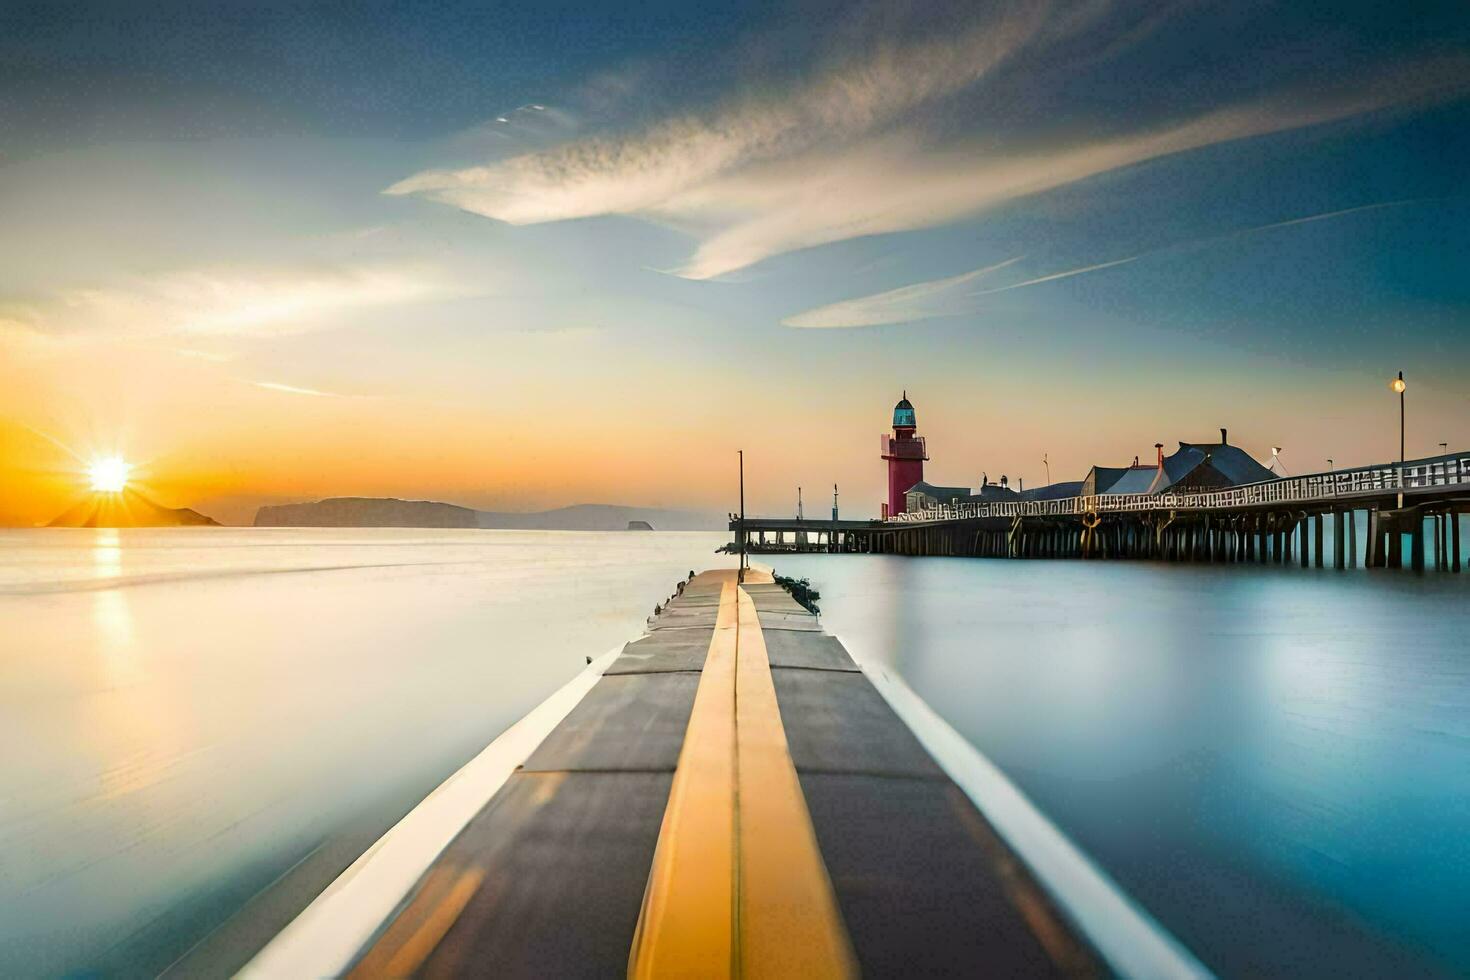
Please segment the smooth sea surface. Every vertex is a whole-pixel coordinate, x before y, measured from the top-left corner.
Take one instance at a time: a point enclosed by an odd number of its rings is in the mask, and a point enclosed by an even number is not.
[[[809,577],[820,592],[823,624],[866,662],[892,665],[931,706],[996,764],[1062,829],[1209,966],[1228,976],[1398,977],[1470,975],[1470,574],[1111,562],[824,556],[764,556],[780,573]]]
[[[727,565],[722,534],[196,528],[159,530],[0,530],[0,976],[230,972],[402,814],[587,661],[639,634],[652,608],[687,571]],[[888,665],[1016,782],[1047,815],[1211,967],[1227,975],[1370,976],[1467,975],[1470,965],[1470,574],[859,556],[764,556],[779,572],[807,576],[822,592],[823,623],[865,661]]]
[[[151,976],[177,963],[181,972],[228,973],[428,792],[593,658],[640,634],[651,609],[691,570],[731,564],[713,552],[728,536],[715,533],[180,528],[156,530],[0,530],[0,977],[88,973]]]

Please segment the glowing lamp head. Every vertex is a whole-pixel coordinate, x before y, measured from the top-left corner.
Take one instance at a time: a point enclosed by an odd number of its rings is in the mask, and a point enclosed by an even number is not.
[[[124,490],[129,480],[131,466],[119,457],[108,457],[95,460],[90,464],[88,471],[90,489],[96,492],[118,493]]]
[[[1398,377],[1391,381],[1390,387],[1393,392],[1402,394],[1406,389],[1406,384],[1403,378],[1402,372],[1399,372]]]

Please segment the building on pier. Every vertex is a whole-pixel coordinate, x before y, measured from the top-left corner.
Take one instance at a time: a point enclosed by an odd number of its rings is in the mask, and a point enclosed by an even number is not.
[[[950,504],[971,498],[971,490],[967,487],[946,487],[933,485],[921,480],[908,489],[905,494],[906,511],[911,512],[917,510]]]
[[[1226,429],[1221,428],[1221,442],[1201,444],[1180,442],[1178,451],[1167,457],[1161,457],[1155,478],[1145,492],[1160,493],[1166,490],[1180,491],[1225,488],[1280,479],[1277,475],[1238,447],[1228,444]],[[1111,493],[1128,492],[1110,489]]]
[[[1181,441],[1176,452],[1166,457],[1161,443],[1155,444],[1157,458],[1154,464],[1140,464],[1137,456],[1131,465],[1122,467],[1093,466],[1081,484],[1079,494],[1085,496],[1104,494],[1158,494],[1168,490],[1191,490],[1218,489],[1278,479],[1278,474],[1264,466],[1239,447],[1228,444],[1228,430],[1221,428],[1221,441],[1214,443],[1188,443]]]

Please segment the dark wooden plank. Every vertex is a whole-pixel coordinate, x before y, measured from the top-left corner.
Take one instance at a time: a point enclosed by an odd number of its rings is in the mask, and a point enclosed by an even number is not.
[[[648,624],[650,632],[660,630],[684,628],[712,628],[716,621],[716,611],[712,609],[685,609],[671,608]]]
[[[483,872],[482,884],[421,968],[423,976],[483,975],[488,971],[503,977],[607,977],[624,975],[673,775],[650,773],[589,773],[543,774],[517,773],[446,851],[437,866]]]
[[[821,628],[816,618],[804,609],[798,612],[778,611],[757,611],[762,631],[781,630],[821,632]]]
[[[701,669],[707,655],[711,638],[714,631],[709,629],[670,630],[658,631],[626,645],[622,654],[614,660],[606,675],[695,670]]]
[[[522,768],[531,771],[629,769],[672,771],[676,766],[700,676],[696,673],[646,673],[604,676],[532,754]]]
[[[790,753],[799,773],[806,769],[939,779],[946,777],[862,673],[794,669],[774,669],[772,675]],[[768,645],[772,634],[765,633]]]
[[[762,629],[769,661],[773,668],[806,668],[855,671],[860,670],[837,639],[824,634],[815,635],[793,631]]]
[[[822,773],[799,774],[821,851],[862,970],[865,976],[1036,977],[1091,973],[1090,957],[1062,933],[1049,953],[1018,908],[1017,900],[1050,925],[1055,915],[965,796],[950,782]]]

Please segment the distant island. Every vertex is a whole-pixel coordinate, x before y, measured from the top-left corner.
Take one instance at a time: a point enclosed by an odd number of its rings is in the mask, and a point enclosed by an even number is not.
[[[153,501],[134,489],[127,489],[119,493],[95,493],[48,522],[48,527],[121,527],[219,526],[217,521],[190,508],[167,508]]]
[[[536,512],[498,512],[480,511],[448,503],[387,498],[341,497],[303,503],[260,506],[255,515],[254,527],[400,527],[611,531],[632,530],[723,530],[726,522],[714,515],[688,511],[594,504],[584,504]]]

